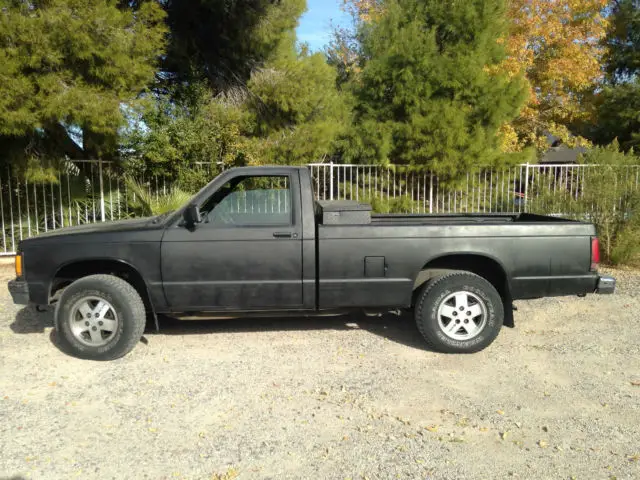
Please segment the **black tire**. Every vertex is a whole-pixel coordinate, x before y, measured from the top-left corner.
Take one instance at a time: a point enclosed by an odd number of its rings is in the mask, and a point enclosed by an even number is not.
[[[75,281],[65,289],[56,305],[54,318],[58,344],[63,351],[78,358],[105,361],[112,360],[122,357],[131,351],[142,337],[146,322],[146,315],[143,300],[133,286],[121,278],[111,275],[100,274],[84,277]],[[72,331],[70,318],[73,306],[87,297],[97,298],[106,300],[113,308],[117,319],[116,326],[109,335],[109,340],[104,345],[96,346],[88,345],[79,340]]]
[[[493,285],[483,278],[469,272],[453,272],[430,280],[423,288],[416,303],[415,316],[417,327],[431,349],[444,353],[473,353],[482,350],[491,344],[498,335],[504,320],[504,310],[501,297]],[[442,305],[451,305],[446,301],[456,301],[450,296],[467,291],[472,298],[479,300],[478,304],[483,313],[484,317],[477,317],[481,328],[473,327],[478,332],[469,340],[452,338],[445,330],[450,324],[442,325],[448,317],[438,315],[439,310]],[[462,323],[458,332],[452,334],[460,336],[470,335]]]

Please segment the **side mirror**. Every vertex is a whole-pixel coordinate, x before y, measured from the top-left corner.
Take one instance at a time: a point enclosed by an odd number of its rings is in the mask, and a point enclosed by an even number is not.
[[[183,213],[183,219],[186,226],[192,227],[196,224],[201,222],[202,220],[199,208],[196,204],[189,204],[186,208]]]

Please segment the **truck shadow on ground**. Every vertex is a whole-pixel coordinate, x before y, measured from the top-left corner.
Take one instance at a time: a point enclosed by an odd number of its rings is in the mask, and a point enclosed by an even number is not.
[[[10,325],[10,329],[17,334],[29,334],[44,333],[45,329],[50,328],[54,326],[53,315],[53,309],[49,309],[42,312],[37,311],[35,307],[30,306],[20,309],[17,314],[14,321]]]
[[[159,332],[152,324],[148,325],[140,342],[152,346],[154,337],[169,335],[173,336],[202,334],[295,331],[330,330],[363,330],[413,348],[424,350],[429,350],[417,328],[411,313],[404,313],[400,316],[389,314],[371,317],[356,313],[346,315],[327,317],[253,317],[218,320],[180,320],[167,316],[159,316]],[[50,341],[59,348],[53,322],[53,308],[39,313],[34,307],[30,306],[21,309],[16,315],[15,319],[9,326],[15,334],[34,334],[43,333],[51,327]]]
[[[386,314],[379,317],[368,317],[362,314],[353,314],[331,317],[305,317],[243,318],[219,320],[190,320],[182,321],[163,316],[159,318],[160,331],[156,334],[155,330],[150,329],[144,334],[150,337],[157,335],[180,335],[224,333],[307,331],[318,330],[363,330],[413,348],[428,350],[426,345],[414,322],[412,313],[405,313],[399,316],[390,314]]]

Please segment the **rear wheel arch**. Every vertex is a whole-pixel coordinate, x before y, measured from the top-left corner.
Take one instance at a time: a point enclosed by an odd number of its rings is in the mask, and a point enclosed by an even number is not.
[[[415,305],[423,286],[433,279],[456,271],[469,272],[482,277],[494,286],[500,295],[503,301],[505,315],[504,326],[513,327],[512,300],[509,278],[503,264],[496,259],[488,255],[480,253],[462,253],[460,254],[444,254],[429,260],[416,275],[413,288],[412,305]]]

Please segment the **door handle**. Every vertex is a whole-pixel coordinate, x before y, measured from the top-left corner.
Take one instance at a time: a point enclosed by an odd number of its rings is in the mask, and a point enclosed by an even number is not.
[[[273,237],[278,238],[296,238],[297,236],[297,234],[289,232],[274,232],[273,235]]]

